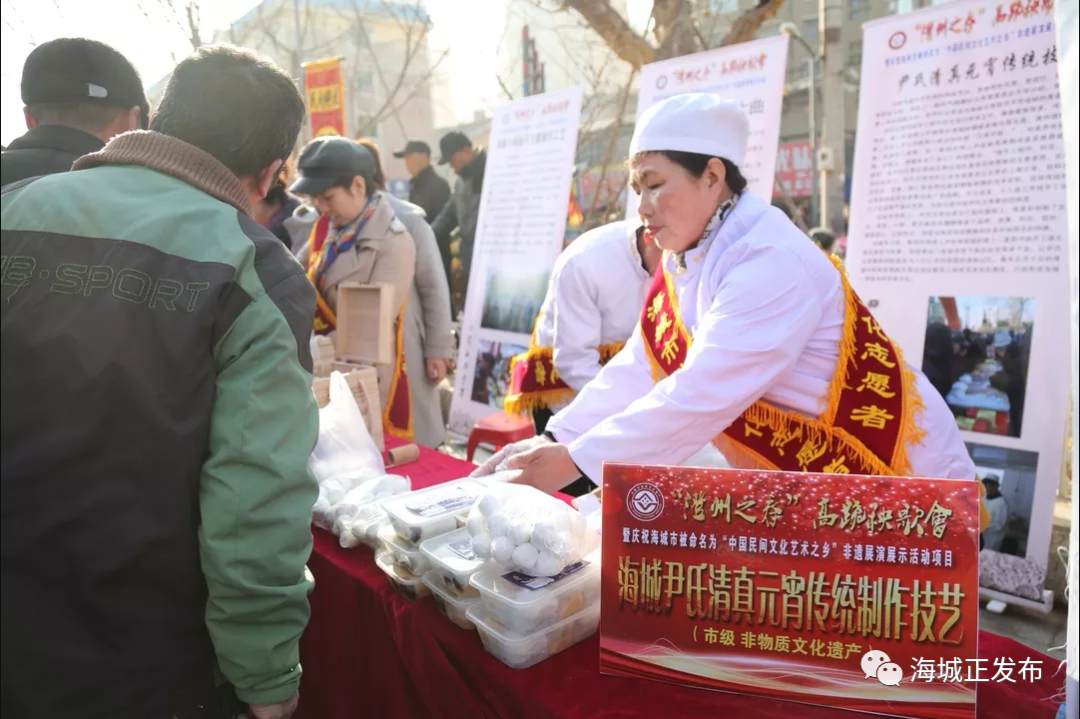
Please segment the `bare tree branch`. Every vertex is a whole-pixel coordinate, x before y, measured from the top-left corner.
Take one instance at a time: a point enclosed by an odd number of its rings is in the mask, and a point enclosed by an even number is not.
[[[448,49],[443,51],[424,78],[415,83],[411,92],[391,108],[390,112],[396,114],[416,96],[421,92],[428,80],[434,73],[437,68],[449,54],[450,50]],[[357,137],[361,137],[366,134],[366,130],[375,124],[375,116],[356,133]]]
[[[194,49],[201,47],[203,43],[200,32],[201,16],[198,5],[194,2],[188,2],[186,9],[186,15],[190,32],[190,41]]]
[[[560,0],[562,7],[576,11],[607,44],[618,57],[628,63],[635,69],[654,61],[656,57],[656,49],[632,28],[626,20],[605,0]]]
[[[599,200],[601,192],[606,188],[606,178],[609,167],[613,158],[618,137],[634,79],[637,73],[637,68],[628,77],[621,96],[620,103],[617,115],[613,123],[608,145],[597,183],[596,189],[586,217],[586,227],[590,227],[596,212],[600,206]],[[605,203],[609,199],[605,192]]]
[[[501,89],[506,96],[509,101],[513,101],[515,99],[511,91],[507,87],[501,77],[497,72],[495,76]]]
[[[719,46],[726,46],[749,41],[755,39],[757,33],[764,24],[777,15],[785,0],[759,0],[759,4],[736,19],[728,33],[721,42]]]
[[[387,115],[392,114],[403,136],[408,134],[398,111],[402,104],[395,103],[397,96],[404,88],[410,67],[420,52],[424,50],[430,26],[430,21],[421,24],[404,22],[396,9],[385,0],[381,0],[382,7],[398,24],[405,34],[405,47],[404,58],[399,72],[392,85],[388,81],[379,58],[379,53],[371,53],[371,59],[385,94],[385,99],[377,111],[370,116],[363,130],[377,124]],[[360,31],[366,36],[370,47],[371,41],[364,22],[364,16],[357,0],[353,0],[353,9],[356,22]],[[414,83],[413,91],[408,97],[414,97],[433,72],[435,64],[426,71],[425,75]],[[437,62],[441,62],[448,51]]]
[[[201,15],[199,4],[196,0],[186,0],[182,11],[178,9],[173,0],[158,0],[158,4],[170,19],[180,30],[191,45],[194,51],[203,45],[201,30]],[[137,6],[149,20],[148,15],[141,5],[137,3]]]

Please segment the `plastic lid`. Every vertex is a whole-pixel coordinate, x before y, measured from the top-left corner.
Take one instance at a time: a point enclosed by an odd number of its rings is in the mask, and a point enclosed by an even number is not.
[[[429,570],[422,578],[424,583],[433,593],[437,595],[446,602],[453,605],[462,612],[466,611],[469,607],[480,602],[480,598],[476,596],[464,598],[457,596],[446,590],[443,584],[441,576],[437,570]]]
[[[503,644],[514,644],[531,640],[537,637],[545,636],[559,629],[567,626],[585,617],[595,617],[598,622],[600,613],[600,605],[596,604],[585,608],[579,612],[559,622],[541,629],[529,635],[523,635],[513,631],[494,618],[488,611],[481,602],[470,607],[467,611],[468,619],[494,636]]]
[[[575,570],[571,568],[554,578],[540,577],[529,581],[527,575],[522,575],[490,563],[482,570],[471,577],[471,585],[486,595],[491,595],[518,607],[525,607],[536,602],[560,595],[593,581],[599,581],[600,569],[599,552],[595,552],[582,560],[580,567]],[[513,582],[506,578],[508,574],[525,580],[518,583]]]
[[[424,527],[435,523],[449,516],[454,516],[470,509],[484,492],[484,487],[473,480],[464,479],[396,496],[385,501],[383,508],[387,514],[409,527]]]
[[[462,528],[449,533],[432,538],[423,542],[420,547],[424,554],[433,562],[456,574],[470,574],[482,568],[484,562],[472,553],[472,544],[470,535],[467,529]]]
[[[382,553],[376,557],[376,562],[380,569],[392,579],[403,584],[410,586],[416,586],[422,582],[422,578],[395,564],[389,553]]]

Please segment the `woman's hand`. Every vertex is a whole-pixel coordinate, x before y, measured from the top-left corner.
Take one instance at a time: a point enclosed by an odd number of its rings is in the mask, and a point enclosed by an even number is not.
[[[580,472],[573,461],[566,445],[549,442],[511,456],[507,464],[510,470],[523,470],[521,475],[512,483],[530,485],[550,494],[560,490],[581,476]]]
[[[508,445],[497,452],[470,474],[470,477],[479,477],[486,476],[507,468],[505,465],[508,460],[516,455],[527,452],[536,447],[553,443],[546,436],[540,435]]]

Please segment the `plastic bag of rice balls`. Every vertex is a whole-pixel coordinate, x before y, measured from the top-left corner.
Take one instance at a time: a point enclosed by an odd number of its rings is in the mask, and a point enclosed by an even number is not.
[[[549,577],[557,575],[570,565],[580,560],[588,550],[586,519],[576,510],[558,499],[532,487],[524,485],[502,484],[490,488],[470,511],[466,525],[472,540],[473,549],[477,556],[509,570],[518,571],[536,577]]]

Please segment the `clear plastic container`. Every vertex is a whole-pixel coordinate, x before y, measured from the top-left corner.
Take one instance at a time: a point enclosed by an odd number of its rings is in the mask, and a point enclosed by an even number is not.
[[[438,571],[433,569],[424,575],[423,582],[429,588],[439,610],[443,614],[454,624],[466,630],[471,630],[475,629],[473,622],[468,618],[467,613],[472,606],[479,604],[480,600],[478,596],[470,598],[462,598],[444,589],[442,576]]]
[[[384,502],[383,507],[396,533],[405,540],[415,545],[433,537],[452,531],[458,527],[458,515],[468,511],[484,492],[483,486],[471,480],[464,479],[393,497]]]
[[[417,576],[421,576],[430,569],[430,563],[428,557],[419,549],[407,543],[395,533],[393,527],[390,523],[386,523],[379,531],[378,538],[384,550],[391,555],[395,564]]]
[[[483,561],[476,557],[472,550],[471,538],[467,529],[459,529],[454,531],[428,540],[422,543],[420,549],[429,561],[431,567],[438,575],[439,580],[444,588],[459,597],[478,597],[478,590],[470,585],[471,576],[483,567]]]
[[[396,565],[388,553],[383,553],[376,557],[377,566],[387,575],[390,585],[400,594],[409,601],[415,601],[430,594],[428,587],[423,583],[422,578]]]
[[[513,631],[501,623],[487,612],[482,602],[468,609],[467,617],[475,626],[486,650],[509,667],[516,669],[528,668],[590,637],[597,631],[600,615],[599,603],[540,631],[524,635]]]
[[[532,578],[487,564],[484,569],[472,576],[471,583],[480,593],[485,609],[493,618],[513,632],[522,635],[530,635],[560,622],[585,610],[599,605],[601,572],[599,552],[595,552],[584,559],[576,571],[569,570],[555,578]]]

